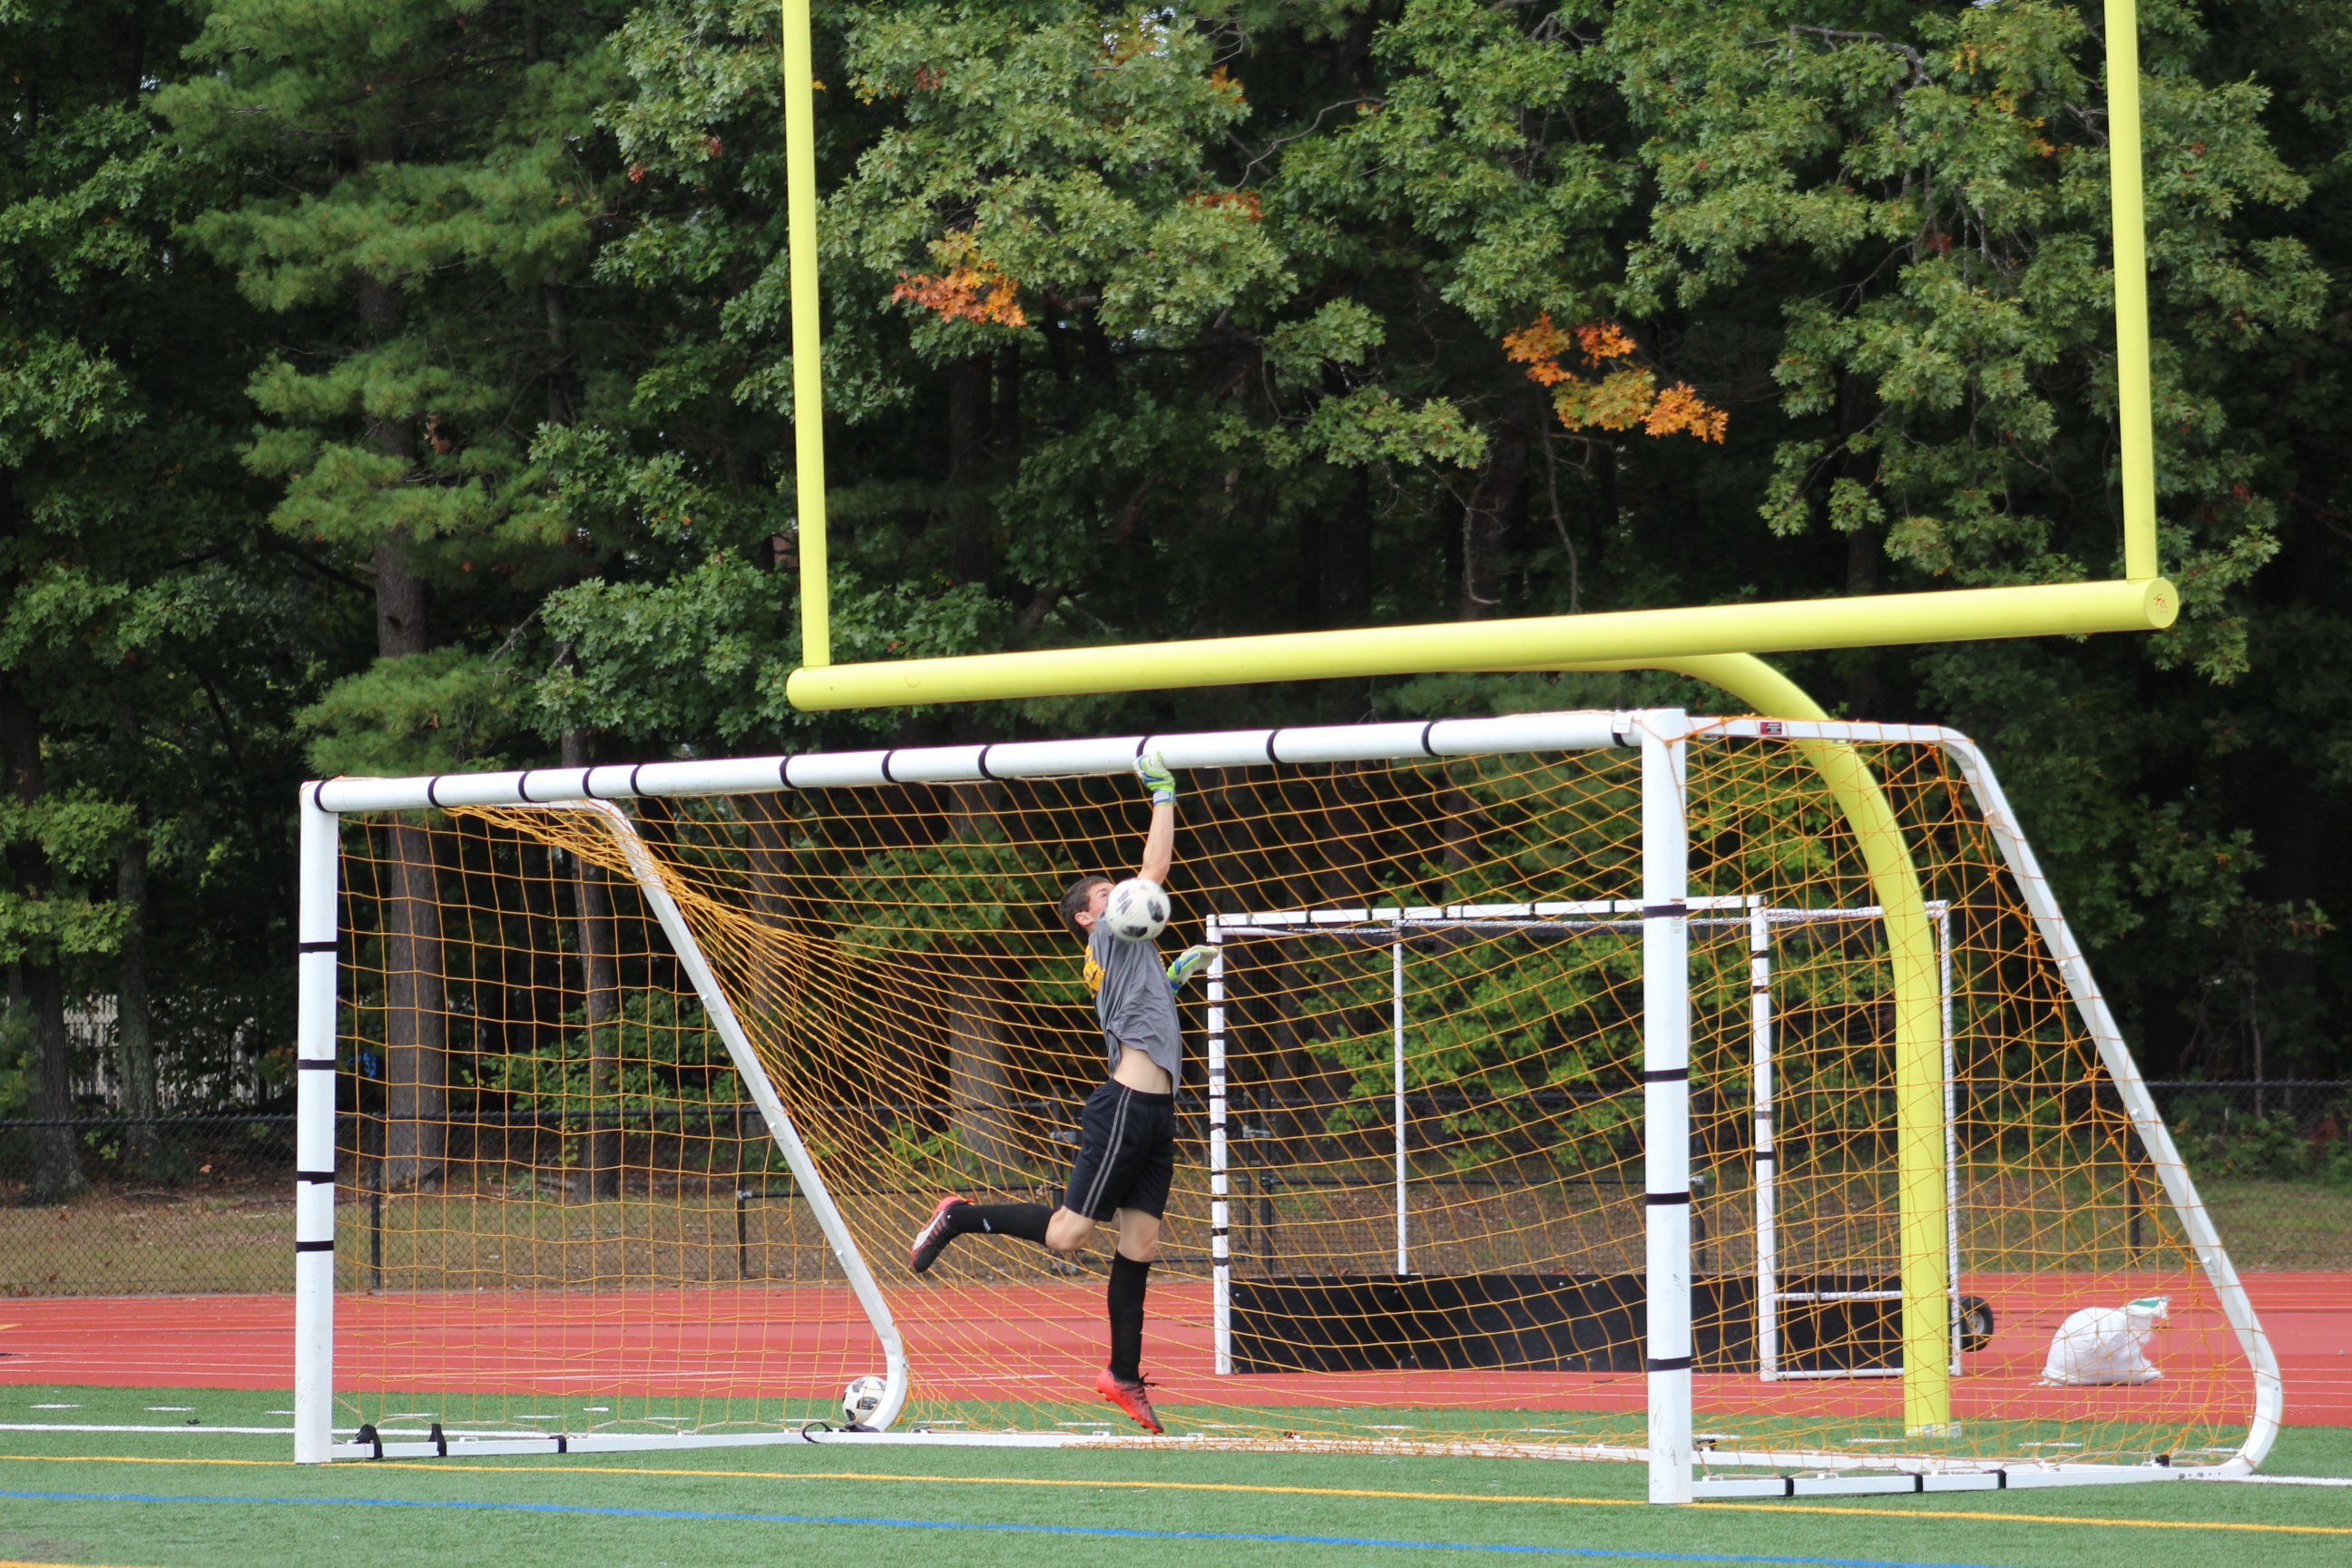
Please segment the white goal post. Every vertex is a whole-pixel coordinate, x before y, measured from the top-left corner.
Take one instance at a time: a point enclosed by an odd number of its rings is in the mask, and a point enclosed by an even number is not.
[[[1646,1324],[1646,1439],[1640,1449],[1561,1451],[1559,1457],[1641,1458],[1649,1467],[1651,1500],[1888,1489],[1885,1460],[1864,1455],[1713,1452],[1713,1466],[1766,1465],[1825,1472],[1825,1479],[1705,1479],[1694,1475],[1689,931],[1695,919],[1748,922],[1762,963],[1771,927],[1783,921],[1875,919],[1875,910],[1788,910],[1690,896],[1685,751],[1694,736],[1940,747],[1964,777],[2056,970],[2253,1375],[2252,1420],[2242,1449],[2213,1466],[2041,1465],[2019,1469],[1959,1459],[1906,1463],[1903,1489],[1956,1489],[2245,1474],[2262,1462],[2275,1435],[2284,1398],[2273,1350],[1991,770],[1973,742],[1942,727],[1694,717],[1671,709],[869,751],[305,784],[300,792],[294,1458],[300,1464],[370,1455],[659,1449],[749,1442],[1099,1444],[1107,1438],[1051,1433],[949,1434],[898,1430],[913,1369],[888,1305],[727,997],[621,800],[1119,774],[1153,749],[1175,770],[1633,750],[1640,754],[1639,888],[1627,899],[1506,914],[1483,909],[1315,911],[1409,925],[1416,920],[1590,920],[1638,927]],[[588,809],[605,822],[841,1266],[887,1368],[887,1393],[867,1432],[508,1437],[407,1444],[340,1442],[334,1426],[337,1068],[339,1037],[340,826],[346,816],[467,807]],[[1221,970],[1212,970],[1207,1098],[1213,1256],[1221,1299],[1227,1270],[1229,1111]],[[1950,1234],[1953,1202],[1949,931],[1944,925],[1947,1152],[1939,1226]],[[1759,1112],[1769,1112],[1769,984],[1759,984],[1756,1017]],[[1211,940],[1221,943],[1271,916],[1211,921]],[[1399,1065],[1397,1180],[1407,1178]],[[1108,1440],[1217,1447],[1213,1436]],[[1398,1217],[1398,1267],[1409,1264],[1403,1208]],[[1759,1152],[1769,1155],[1768,1116],[1758,1116]],[[1401,977],[1393,1013],[1402,1041],[1404,1016]],[[1219,1371],[1231,1363],[1220,1324]],[[1944,1289],[1957,1289],[1957,1255]]]
[[[1234,1120],[1215,1088],[1227,1083],[1231,1023],[1227,1004],[1229,945],[1255,938],[1383,943],[1391,950],[1390,989],[1394,1273],[1412,1276],[1408,1096],[1409,1014],[1405,952],[1415,935],[1457,931],[1528,936],[1643,930],[1642,906],[1633,900],[1601,900],[1481,905],[1360,907],[1208,914],[1206,940],[1216,950],[1208,965],[1207,1062],[1213,1090],[1210,1175],[1213,1201],[1231,1205]],[[1770,906],[1759,895],[1687,899],[1686,929],[1744,929],[1749,939],[1751,973],[1749,1015],[1759,1372],[1760,1381],[1901,1376],[1903,1366],[1796,1371],[1780,1366],[1779,1309],[1783,1301],[1900,1300],[1899,1290],[1783,1292],[1776,1245],[1777,1182],[1773,1136],[1774,1035],[1771,984],[1773,931],[1780,928],[1877,921],[1885,916],[1879,906],[1814,909]],[[1942,1023],[1947,1250],[1953,1330],[1950,1373],[1961,1373],[1961,1227],[1949,904],[1931,899],[1924,906],[1935,930]],[[1234,1373],[1232,1226],[1222,1216],[1212,1221],[1214,1366],[1221,1376]]]

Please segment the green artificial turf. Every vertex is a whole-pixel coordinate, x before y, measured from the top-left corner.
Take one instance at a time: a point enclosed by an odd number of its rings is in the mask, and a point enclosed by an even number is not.
[[[141,1432],[0,1431],[0,1560],[189,1568],[310,1568],[323,1560],[564,1568],[846,1559],[875,1564],[1039,1565],[1107,1562],[1140,1565],[1469,1563],[1509,1560],[1615,1564],[1700,1560],[1983,1564],[2006,1568],[2209,1568],[2239,1561],[2296,1568],[2352,1559],[2352,1489],[2182,1483],[2061,1490],[1652,1509],[1638,1503],[1644,1479],[1637,1467],[1535,1461],[1276,1454],[769,1447],[656,1456],[616,1455],[292,1467],[285,1435],[230,1436],[222,1426],[287,1426],[284,1392],[0,1387],[0,1424],[137,1426]],[[2267,1468],[2273,1473],[2352,1475],[2352,1429],[2289,1428]],[[690,1519],[614,1510],[762,1517]],[[2244,1526],[2312,1527],[2343,1533],[2302,1533]],[[1491,1548],[1553,1548],[1538,1556]]]

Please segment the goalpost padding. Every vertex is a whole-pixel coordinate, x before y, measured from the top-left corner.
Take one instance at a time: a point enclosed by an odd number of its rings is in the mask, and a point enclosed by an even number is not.
[[[2034,1460],[2221,1447],[2240,1466],[2259,1460],[2278,1405],[2266,1345],[1982,758],[1948,731],[1696,719],[1668,710],[1108,740],[319,784],[305,787],[298,1458],[332,1451],[335,1190],[433,1116],[449,1142],[433,1177],[373,1200],[436,1232],[373,1231],[383,1267],[346,1256],[344,1287],[382,1277],[383,1294],[357,1301],[376,1387],[457,1390],[503,1420],[560,1422],[577,1441],[656,1438],[604,1432],[549,1391],[653,1390],[686,1430],[764,1440],[827,1404],[845,1369],[887,1372],[913,1422],[1070,1431],[1093,1324],[1039,1336],[1020,1323],[1098,1313],[1098,1282],[1058,1276],[1039,1255],[961,1242],[939,1284],[905,1276],[903,1238],[942,1184],[1034,1192],[1068,1155],[1043,1129],[1099,1074],[1068,943],[1044,906],[1071,872],[1119,863],[1141,824],[1125,772],[1147,743],[1192,773],[1180,854],[1179,913],[1258,908],[1269,886],[1328,884],[1531,902],[1560,883],[1632,903],[1641,936],[1579,969],[1471,955],[1444,1022],[1454,1043],[1409,1066],[1415,1095],[1454,1082],[1572,1082],[1583,1098],[1564,1110],[1431,1116],[1430,1159],[1516,1187],[1517,1196],[1454,1205],[1484,1247],[1548,1273],[1594,1273],[1610,1220],[1541,1235],[1512,1205],[1598,1161],[1641,1194],[1646,1434],[1604,1415],[1622,1394],[1570,1373],[1505,1382],[1428,1372],[1299,1384],[1277,1415],[1223,1389],[1208,1356],[1183,1373],[1188,1291],[1229,1241],[1230,1196],[1181,1174],[1147,1360],[1178,1365],[1172,1408],[1205,1441],[1412,1441],[1648,1458],[1658,1497],[1691,1496],[1691,1079],[1695,1042],[1709,1093],[1749,1092],[1722,1046],[1751,1016],[1746,943],[1692,942],[1692,829],[1699,898],[1850,910],[1874,883],[1799,746],[1865,747],[1888,779],[1928,885],[1964,910],[1959,1032],[1998,1089],[1961,1109],[1995,1201],[1971,1205],[1976,1268],[2033,1315],[2177,1279],[2185,1374],[2161,1391],[2032,1391],[2011,1366],[1958,1384],[1973,1427],[1921,1442],[1867,1393],[1791,1383],[1739,1395],[1701,1367],[1703,1407],[1748,1426],[1743,1449],[1833,1469],[1899,1463],[1940,1474]],[[1829,1258],[1894,1247],[1908,1318],[1949,1331],[1951,1163],[1935,1160],[1935,1194],[1883,1193],[1886,1060],[1885,941],[1827,956],[1801,984],[1811,1014],[1847,1020],[1810,1050],[1814,1137],[1853,1167],[1799,1240]],[[1375,1244],[1349,1206],[1368,1168],[1347,995],[1305,978],[1238,1004],[1324,1030],[1281,1070],[1322,1100],[1282,1111],[1292,1165],[1335,1185],[1305,1219],[1328,1276],[1394,1267],[1394,1231]],[[727,1158],[765,1204],[769,1164],[712,1130],[755,1115],[791,1174],[773,1207],[826,1237],[786,1288],[732,1279],[741,1237],[687,1213]],[[625,1016],[598,1022],[563,902],[574,879],[550,854],[602,867],[625,912]],[[2172,1203],[2152,1242],[2116,1268],[2058,1210],[2094,1193],[2099,1141]],[[698,1101],[583,1089],[576,1049],[722,1040]],[[541,1131],[513,1158],[518,1104],[572,1153],[609,1138],[668,1202],[545,1202]],[[395,1085],[393,999],[443,987],[435,1015],[467,1083]],[[714,1347],[668,1384],[553,1327],[586,1316],[625,1346],[683,1332]],[[429,883],[440,958],[425,989],[393,974],[387,911]],[[582,1268],[596,1217],[659,1229]],[[428,809],[423,880],[389,814]],[[1211,1074],[1206,1142],[1229,1133],[1228,1081]],[[358,1076],[337,1152],[338,1044]],[[1410,1406],[1412,1422],[1336,1420],[1345,1405]],[[530,1354],[480,1330],[491,1301],[509,1316]],[[336,826],[358,818],[353,877],[340,876]],[[1951,1113],[1935,1106],[1924,1142],[1940,1153]],[[681,1394],[755,1386],[748,1406]],[[1937,1283],[1918,1317],[1921,1251]],[[635,797],[635,814],[579,802]],[[996,1382],[971,1375],[984,1344]]]

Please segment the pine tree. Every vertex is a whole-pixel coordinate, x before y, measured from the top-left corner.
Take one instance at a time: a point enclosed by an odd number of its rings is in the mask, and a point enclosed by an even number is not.
[[[614,168],[598,157],[594,109],[613,87],[600,16],[587,7],[411,0],[363,5],[316,0],[232,0],[210,12],[191,55],[212,69],[159,98],[180,134],[249,163],[255,195],[194,226],[206,249],[236,268],[248,298],[285,320],[281,350],[249,388],[266,420],[247,458],[253,470],[285,483],[273,521],[290,536],[331,548],[373,577],[377,661],[335,687],[311,712],[317,769],[413,772],[483,764],[503,736],[504,653],[539,591],[593,567],[545,496],[529,448],[541,424],[564,422],[588,367],[577,307]],[[387,1183],[410,1186],[437,1176],[450,1082],[438,878],[421,826],[391,824],[386,950]]]
[[[10,886],[0,896],[0,946],[31,1045],[34,1114],[53,1121],[72,1115],[64,1007],[96,989],[131,993],[134,1006],[121,1063],[126,1112],[152,1116],[155,1108],[152,1055],[139,1038],[136,993],[147,969],[136,931],[148,897],[143,826],[173,814],[147,778],[113,765],[124,732],[177,724],[197,695],[179,654],[221,630],[237,558],[258,520],[228,453],[237,389],[217,374],[236,364],[244,312],[216,271],[175,251],[175,233],[214,189],[203,161],[170,145],[142,100],[148,78],[171,68],[190,28],[179,13],[127,3],[18,5],[0,24],[12,102],[9,156],[0,166],[0,743],[9,779],[0,816]],[[38,1131],[28,1196],[37,1201],[74,1190],[84,1176],[72,1132],[57,1126]]]

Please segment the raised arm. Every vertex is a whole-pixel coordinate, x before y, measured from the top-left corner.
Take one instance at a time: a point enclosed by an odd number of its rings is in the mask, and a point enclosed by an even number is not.
[[[1173,774],[1156,752],[1137,758],[1136,773],[1150,793],[1154,806],[1138,875],[1165,889],[1172,864],[1175,821],[1175,782]]]
[[[1164,889],[1167,885],[1172,861],[1175,810],[1172,803],[1155,804],[1138,874]]]

